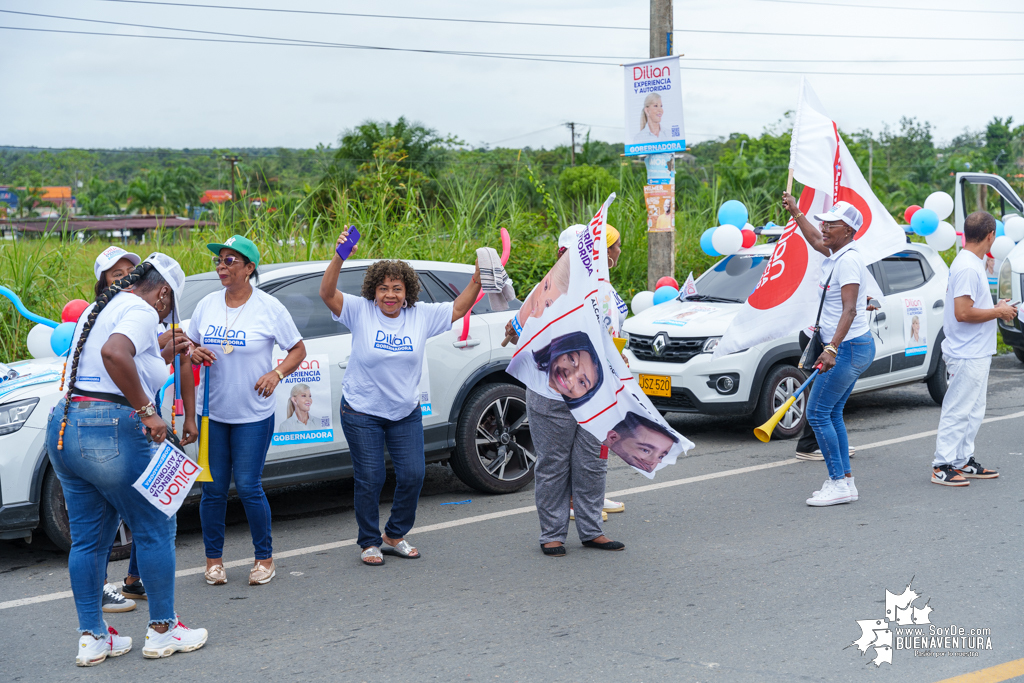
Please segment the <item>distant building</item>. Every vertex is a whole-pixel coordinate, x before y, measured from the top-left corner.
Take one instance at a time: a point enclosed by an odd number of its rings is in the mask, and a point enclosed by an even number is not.
[[[232,195],[230,190],[206,190],[201,197],[198,204],[224,203],[232,200]]]

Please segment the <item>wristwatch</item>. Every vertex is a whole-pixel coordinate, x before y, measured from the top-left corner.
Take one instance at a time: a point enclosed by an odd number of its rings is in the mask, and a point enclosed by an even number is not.
[[[139,416],[144,418],[149,417],[155,415],[157,411],[152,402],[150,402],[144,406],[136,411]]]

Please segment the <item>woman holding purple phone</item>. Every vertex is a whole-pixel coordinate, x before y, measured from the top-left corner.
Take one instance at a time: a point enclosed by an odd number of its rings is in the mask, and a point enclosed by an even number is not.
[[[419,278],[413,267],[401,260],[377,260],[367,269],[360,294],[346,294],[336,289],[343,261],[354,251],[358,232],[351,228],[340,235],[335,254],[321,281],[320,295],[336,320],[352,330],[352,350],[344,377],[340,414],[341,425],[349,446],[354,476],[354,504],[359,531],[358,536],[362,563],[372,566],[384,565],[383,553],[407,559],[419,558],[421,553],[404,538],[413,525],[425,472],[424,439],[418,388],[428,339],[451,330],[452,323],[469,313],[481,289],[479,265],[470,283],[454,302],[433,304],[418,302]],[[385,444],[394,466],[396,485],[390,517],[382,535],[379,526],[380,495],[386,476]]]

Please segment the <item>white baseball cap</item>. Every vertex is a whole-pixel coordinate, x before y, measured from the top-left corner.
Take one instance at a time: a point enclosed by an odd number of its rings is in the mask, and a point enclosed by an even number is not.
[[[174,296],[174,310],[166,315],[162,322],[175,322],[175,317],[180,323],[180,299],[183,294],[185,286],[185,274],[177,261],[163,253],[155,252],[147,257],[145,261],[152,264],[171,288]]]
[[[575,244],[579,232],[586,229],[586,226],[582,225],[574,225],[567,228],[559,235],[558,242],[559,249],[568,249]]]
[[[841,221],[856,230],[860,228],[863,222],[863,218],[861,213],[856,207],[846,201],[841,201],[834,204],[828,212],[814,215],[814,219],[824,222],[830,222]]]
[[[119,260],[123,258],[128,259],[134,266],[138,266],[142,259],[137,254],[129,252],[117,246],[110,246],[98,255],[94,264],[94,273],[97,280],[99,280],[103,273],[109,269]]]

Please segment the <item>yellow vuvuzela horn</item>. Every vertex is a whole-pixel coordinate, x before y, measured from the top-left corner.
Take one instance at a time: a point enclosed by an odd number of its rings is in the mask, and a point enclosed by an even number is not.
[[[762,425],[753,431],[757,439],[765,443],[769,442],[772,433],[775,427],[791,407],[797,398],[806,390],[820,370],[820,364],[803,384],[786,401],[772,416],[771,418]]]
[[[213,480],[209,467],[209,400],[210,364],[207,360],[204,364],[204,402],[200,428],[198,464],[203,470],[195,480],[201,482],[212,482]]]

